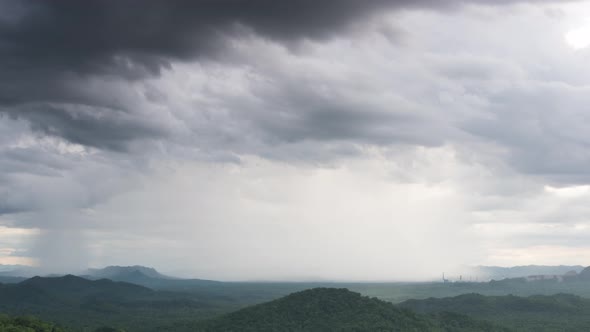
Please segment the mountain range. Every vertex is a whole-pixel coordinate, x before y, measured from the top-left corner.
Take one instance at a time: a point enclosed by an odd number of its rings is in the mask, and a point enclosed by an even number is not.
[[[563,265],[555,266],[533,265],[525,266],[503,267],[493,266],[479,266],[467,268],[462,273],[464,277],[474,279],[475,276],[479,281],[494,280],[500,280],[508,278],[517,278],[535,275],[563,275],[572,271],[579,273],[584,269],[584,266],[578,265]],[[152,267],[148,267],[137,265],[132,266],[109,266],[102,268],[92,268],[82,272],[76,273],[70,273],[92,279],[96,279],[107,278],[112,280],[134,282],[136,283],[153,285],[158,283],[153,279],[164,280],[181,280],[204,281],[211,281],[213,280],[193,279],[187,279],[179,278],[162,274]],[[17,282],[37,275],[47,276],[34,267],[22,265],[0,265],[0,282]],[[18,278],[11,281],[9,278]],[[317,281],[326,283],[327,281]]]
[[[575,271],[577,273],[581,272],[584,268],[584,266],[578,265],[563,265],[555,266],[533,265],[529,265],[525,266],[504,267],[492,266],[478,266],[471,268],[471,272],[465,272],[466,277],[471,273],[477,276],[481,280],[500,280],[508,278],[518,278],[536,275],[563,275],[571,271]]]
[[[171,277],[164,275],[160,273],[155,269],[151,267],[146,267],[138,265],[132,266],[108,266],[104,268],[98,269],[89,269],[81,276],[86,276],[95,279],[107,278],[113,280],[119,281],[120,279],[137,278],[137,277],[144,278],[167,279],[179,279],[177,278]]]
[[[524,297],[511,295],[489,296],[471,293],[457,296],[411,300],[396,304],[372,297],[368,297],[341,287],[327,287],[311,288],[309,284],[213,283],[184,291],[154,290],[140,285],[106,279],[91,280],[71,275],[60,277],[35,277],[13,284],[0,284],[0,312],[12,315],[34,315],[42,319],[78,331],[92,331],[106,325],[129,331],[381,331],[556,331],[590,331],[590,299],[568,294],[538,295]],[[492,282],[472,284],[482,291],[502,293],[532,289],[546,291],[558,286],[573,292],[588,292],[590,285],[585,279],[578,278],[570,282],[558,282],[551,280],[537,283],[508,279],[505,285]],[[351,284],[349,285],[384,294],[388,291],[387,285]],[[437,283],[437,287],[454,291],[467,289],[468,283],[449,284]],[[310,288],[284,296],[280,294],[299,287]],[[434,283],[421,286],[430,292]],[[394,290],[399,291],[408,285],[396,285]],[[590,274],[590,268],[582,271],[579,276]],[[142,273],[135,270],[121,269],[127,273]],[[175,282],[179,280],[161,279]]]

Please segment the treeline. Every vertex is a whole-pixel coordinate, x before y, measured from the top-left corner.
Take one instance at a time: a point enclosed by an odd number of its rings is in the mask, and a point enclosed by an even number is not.
[[[439,314],[446,311],[454,312],[478,319],[493,322],[503,326],[523,332],[590,331],[590,300],[585,298],[569,294],[543,295],[538,295],[527,297],[520,297],[511,295],[505,296],[485,296],[478,294],[467,294],[449,298],[433,298],[422,300],[411,300],[404,302],[401,306],[422,314]]]
[[[3,314],[0,314],[0,332],[73,332],[73,330],[62,327],[54,323],[40,320],[38,318],[31,316],[16,316],[16,317]],[[126,332],[123,330],[105,326],[94,330],[94,332]]]
[[[62,328],[53,323],[42,321],[33,317],[25,316],[27,317],[11,317],[7,315],[0,314],[0,332],[67,332],[68,330]]]

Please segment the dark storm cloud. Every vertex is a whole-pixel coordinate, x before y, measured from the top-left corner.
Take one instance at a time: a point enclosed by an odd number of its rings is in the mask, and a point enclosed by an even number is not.
[[[102,72],[135,77],[157,72],[172,59],[191,59],[196,56],[216,54],[221,50],[223,36],[232,32],[239,25],[252,29],[258,34],[279,40],[295,40],[301,38],[326,38],[345,25],[384,7],[405,5],[400,1],[373,0],[369,1],[341,0],[335,1],[319,1],[229,0],[121,1],[113,0],[86,2],[66,0],[62,1],[28,1],[21,3],[10,1],[3,4],[5,12],[16,12],[17,20],[8,16],[0,22],[0,35],[4,64],[10,64],[12,68],[28,70],[31,66],[86,73]]]
[[[6,0],[0,3],[0,101],[13,116],[28,120],[34,129],[45,134],[60,136],[75,143],[114,150],[126,150],[129,141],[150,137],[163,138],[166,130],[160,130],[142,120],[134,124],[125,113],[137,113],[133,105],[118,105],[108,93],[99,91],[90,94],[77,88],[78,83],[83,84],[91,77],[114,77],[132,81],[158,74],[174,61],[192,60],[204,57],[215,60],[223,56],[229,39],[250,33],[279,42],[291,43],[303,39],[323,40],[336,35],[348,26],[368,21],[373,14],[391,10],[414,8],[439,9],[452,8],[465,3],[488,3],[483,1],[383,0],[335,0],[327,1],[305,0],[286,1],[266,0],[122,0],[87,1],[67,0],[29,1]],[[102,108],[117,109],[121,118],[74,117],[71,112],[58,104],[92,106],[100,114]],[[494,4],[522,2],[514,0],[494,2]],[[35,109],[20,106],[36,102]]]
[[[11,116],[28,120],[33,129],[44,134],[59,136],[75,143],[114,150],[126,150],[129,141],[151,137],[158,138],[164,136],[164,132],[142,120],[136,105],[118,104],[108,92],[95,91],[91,93],[79,88],[87,83],[88,79],[97,76],[133,80],[156,75],[172,61],[192,59],[203,56],[214,59],[223,48],[225,37],[234,34],[242,26],[264,36],[278,40],[295,40],[301,38],[324,38],[356,18],[361,18],[389,3],[389,1],[330,1],[326,2],[304,1],[285,2],[277,1],[204,0],[200,1],[120,1],[108,0],[91,2],[69,1],[5,1],[1,3],[0,28],[0,101],[4,106],[0,112],[8,112]],[[77,105],[86,108],[95,107],[94,114],[72,110]]]
[[[305,141],[324,142],[346,142],[373,145],[388,145],[398,143],[407,143],[428,146],[440,145],[451,129],[441,124],[433,125],[434,116],[410,103],[388,100],[380,100],[379,92],[360,99],[352,87],[346,87],[346,82],[307,81],[302,84],[299,76],[286,75],[279,80],[283,83],[270,92],[260,92],[259,98],[269,103],[264,107],[252,105],[245,120],[250,122],[249,128],[256,128],[255,131],[261,133],[262,139],[274,143],[297,143]],[[324,94],[316,92],[326,85],[331,85],[332,89]],[[279,110],[279,112],[260,111],[256,108],[266,110]],[[276,72],[273,77],[281,77]],[[242,108],[248,106],[242,102]],[[429,135],[423,133],[428,131]]]
[[[23,117],[29,120],[34,131],[51,136],[57,136],[78,144],[116,151],[126,151],[127,143],[135,139],[145,139],[161,137],[165,134],[165,129],[156,126],[141,116],[136,116],[132,113],[122,109],[114,109],[81,105],[41,103],[40,104],[26,105],[16,108],[12,108],[7,112],[15,118]]]
[[[115,0],[95,1],[57,0],[30,0],[26,1],[6,0],[0,3],[0,10],[5,14],[0,16],[0,54],[5,72],[9,67],[12,74],[35,69],[38,78],[57,75],[64,72],[95,73],[106,73],[129,78],[136,78],[156,73],[172,59],[190,59],[202,55],[216,56],[223,48],[223,37],[235,33],[238,25],[253,30],[256,34],[280,41],[292,41],[304,38],[323,39],[334,35],[347,25],[365,20],[372,14],[390,9],[423,8],[441,9],[453,7],[465,3],[479,3],[490,4],[484,1],[382,0],[332,0],[326,1],[304,0],[285,1],[267,0]],[[493,5],[527,1],[495,1]],[[1,100],[9,97],[0,95]]]
[[[199,55],[215,53],[221,49],[219,38],[228,33],[238,25],[248,27],[258,34],[277,40],[296,40],[301,38],[322,39],[333,35],[346,25],[366,19],[371,14],[389,9],[426,8],[438,9],[454,7],[464,3],[490,3],[478,0],[465,1],[401,0],[332,0],[326,1],[304,0],[285,1],[267,0],[110,0],[100,1],[52,0],[47,1],[35,0],[23,1],[7,0],[0,6],[6,14],[4,18],[0,17],[0,37],[4,59],[11,58],[11,64],[23,68],[33,65],[46,66],[65,70],[102,71],[125,74],[141,69],[147,72],[155,72],[171,58],[186,59]],[[494,5],[527,1],[507,0],[495,1]],[[131,70],[135,64],[142,64],[137,68]],[[133,64],[128,63],[127,59],[133,59]]]
[[[0,202],[0,215],[10,214],[22,212],[30,211],[30,207],[28,206],[20,206],[7,201],[4,201]]]

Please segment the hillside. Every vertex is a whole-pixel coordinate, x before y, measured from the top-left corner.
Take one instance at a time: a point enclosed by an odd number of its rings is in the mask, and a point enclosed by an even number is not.
[[[16,284],[0,284],[0,312],[15,315],[33,315],[45,320],[56,322],[69,328],[89,330],[105,325],[136,331],[141,330],[151,330],[156,331],[158,326],[179,320],[207,318],[236,309],[233,303],[218,298],[189,296],[185,294],[166,292],[158,292],[139,285],[102,279],[94,281],[69,275],[62,277],[35,277]]]
[[[17,283],[25,280],[28,278],[20,277],[1,276],[0,277],[0,283]]]
[[[579,272],[578,276],[577,274],[577,279],[581,281],[590,281],[590,267],[586,267],[586,268]]]
[[[100,301],[118,301],[127,298],[135,298],[150,295],[153,291],[144,287],[132,284],[115,282],[105,279],[94,281],[87,280],[76,276],[69,275],[62,277],[53,277],[49,278],[35,277],[16,284],[0,286],[0,309],[5,312],[24,313],[62,306],[67,307],[85,304],[91,300],[95,302]]]
[[[527,297],[469,294],[448,298],[431,298],[424,300],[410,300],[397,305],[341,288],[315,288],[301,291],[264,303],[257,300],[288,290],[284,285],[248,284],[231,284],[219,290],[214,284],[207,292],[185,292],[156,291],[137,285],[103,279],[94,281],[69,275],[49,278],[35,277],[16,284],[0,284],[0,312],[15,315],[32,315],[74,330],[92,331],[102,326],[110,326],[128,331],[387,331],[449,331],[457,332],[480,331],[579,331],[590,330],[590,299],[564,294],[545,296],[540,295]],[[261,293],[259,298],[243,295]],[[444,286],[462,287],[462,284]],[[289,287],[304,287],[298,284]]]
[[[560,294],[548,296],[540,295],[525,297],[511,296],[485,296],[477,294],[467,294],[449,298],[431,298],[423,300],[409,300],[400,304],[400,306],[425,314],[439,313],[448,311],[468,315],[472,317],[500,323],[505,326],[523,331],[583,331],[590,330],[590,300],[573,295],[565,294]]]
[[[9,317],[9,316],[0,314],[0,331],[5,332],[34,332],[66,332],[66,330],[52,323],[42,321],[35,318],[29,317]]]
[[[91,331],[103,325],[130,331],[327,331],[334,330],[381,331],[503,331],[502,327],[520,331],[577,331],[590,330],[590,299],[565,294],[546,296],[539,295],[527,297],[509,296],[489,296],[470,294],[447,298],[431,298],[423,300],[410,300],[397,305],[341,288],[325,288],[308,283],[224,283],[214,282],[188,286],[185,292],[157,291],[139,285],[105,279],[91,280],[70,275],[62,277],[35,277],[16,284],[0,284],[0,312],[15,315],[33,315],[75,330]],[[364,293],[371,292],[381,297],[388,292],[398,292],[397,296],[416,296],[461,292],[473,289],[502,293],[508,290],[519,290],[523,292],[585,289],[589,282],[531,282],[508,280],[504,282],[485,283],[417,284],[349,284]],[[302,291],[293,289],[320,287]],[[279,299],[281,293],[293,293]],[[171,282],[183,282],[172,278]],[[405,289],[407,293],[398,293]]]
[[[443,314],[432,316],[419,315],[407,310],[402,309],[390,303],[373,298],[365,297],[346,289],[326,288],[317,288],[291,294],[285,297],[266,303],[249,307],[200,324],[194,328],[198,331],[506,331],[506,329],[495,327],[490,324],[473,320],[465,316],[456,314]]]

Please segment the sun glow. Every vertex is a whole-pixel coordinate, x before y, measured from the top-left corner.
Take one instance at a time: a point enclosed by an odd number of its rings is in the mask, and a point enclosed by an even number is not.
[[[586,25],[570,30],[565,34],[565,40],[567,44],[571,47],[576,50],[583,49],[590,46],[590,23],[587,23]]]

